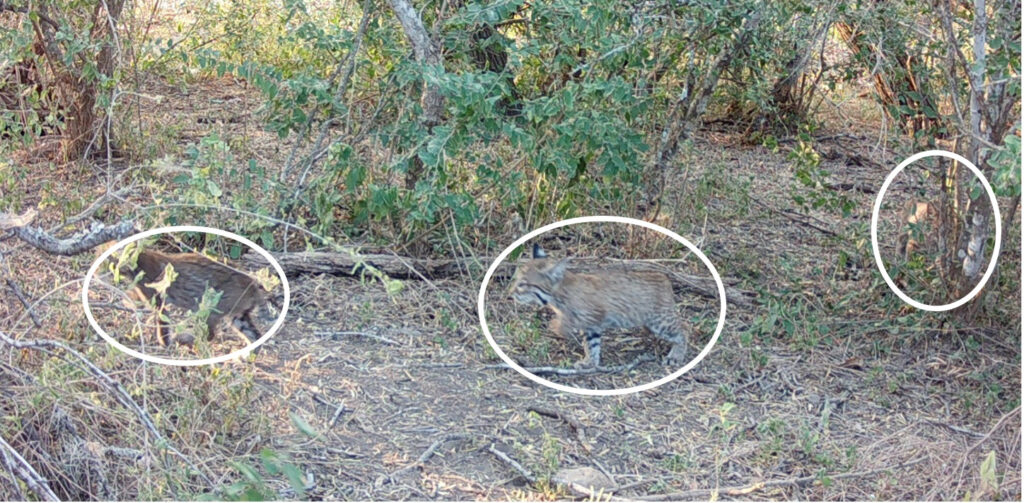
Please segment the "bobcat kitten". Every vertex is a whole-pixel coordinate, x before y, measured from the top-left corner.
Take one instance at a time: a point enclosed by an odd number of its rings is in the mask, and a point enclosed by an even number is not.
[[[907,229],[899,238],[899,253],[905,260],[909,260],[912,254],[923,248],[931,247],[936,239],[934,226],[939,220],[938,209],[934,203],[919,201],[908,201],[904,207],[903,215]],[[918,241],[923,238],[924,243]]]
[[[125,268],[134,276],[141,271],[143,276],[137,283],[133,295],[143,302],[156,297],[157,315],[157,337],[161,344],[167,346],[165,322],[159,316],[165,302],[193,312],[197,310],[207,287],[222,293],[220,299],[207,319],[208,339],[214,340],[218,324],[225,319],[231,321],[232,328],[250,341],[258,339],[261,333],[250,316],[254,310],[262,311],[269,299],[263,287],[252,277],[197,253],[164,253],[153,250],[145,250],[139,253],[135,269]],[[145,284],[160,281],[168,264],[172,266],[177,275],[163,295]]]
[[[567,271],[568,258],[557,261],[550,259],[541,247],[535,244],[533,248],[532,259],[520,266],[516,273],[513,286],[513,296],[518,302],[551,307],[556,314],[550,328],[565,338],[582,330],[585,337],[585,351],[587,356],[577,366],[600,366],[601,336],[604,330],[618,328],[624,329],[646,327],[657,337],[673,344],[668,357],[671,362],[680,365],[684,363],[688,347],[681,320],[678,314],[670,280],[663,274],[655,272],[631,271],[608,271],[597,274],[586,274]]]

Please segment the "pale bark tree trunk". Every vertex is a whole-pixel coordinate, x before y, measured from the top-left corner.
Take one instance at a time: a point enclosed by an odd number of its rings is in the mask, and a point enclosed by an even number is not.
[[[431,37],[424,25],[420,16],[407,0],[389,0],[390,5],[403,28],[403,30],[413,49],[416,60],[422,64],[433,66],[442,66],[442,60],[439,46]],[[420,120],[429,133],[436,125],[440,124],[444,105],[444,99],[437,85],[424,81],[421,102],[423,113]],[[415,155],[411,160],[411,165],[406,174],[405,185],[407,189],[412,190],[423,174],[424,166],[419,156]]]
[[[972,29],[974,65],[968,69],[970,85],[970,138],[967,158],[985,172],[985,161],[988,156],[981,153],[981,139],[984,138],[982,128],[982,111],[986,64],[985,46],[987,34],[986,0],[975,0],[975,17]],[[968,209],[968,218],[965,236],[966,244],[962,267],[964,279],[968,282],[977,280],[985,264],[985,244],[989,229],[989,217],[992,211],[988,198],[984,195],[971,203]]]
[[[691,71],[668,115],[654,158],[654,171],[660,178],[660,186],[649,195],[652,203],[659,199],[667,181],[668,169],[678,150],[679,144],[689,138],[697,126],[697,122],[704,114],[721,75],[735,57],[740,54],[748,44],[751,34],[758,29],[762,13],[757,10],[743,23],[740,34],[736,37],[731,47],[722,51],[707,73],[701,79]]]
[[[110,140],[99,133],[103,117],[96,114],[96,103],[101,91],[99,79],[85,79],[80,75],[75,75],[69,72],[64,80],[68,87],[74,89],[73,100],[69,105],[69,112],[61,148],[61,154],[64,159],[73,159],[87,155],[89,147],[101,148]],[[124,0],[98,1],[92,15],[93,26],[90,32],[90,39],[100,44],[101,48],[95,59],[98,73],[112,78],[117,63],[116,50],[117,24],[124,6]],[[100,139],[102,143],[95,142]]]
[[[962,53],[954,29],[951,2],[944,0],[937,4],[950,55],[950,64],[965,75],[969,84],[969,106],[966,120],[957,116],[958,124],[967,137],[966,157],[990,179],[995,167],[989,165],[992,149],[1000,147],[1006,134],[1020,119],[1010,120],[1020,98],[1008,92],[1005,83],[1014,77],[1005,69],[994,72],[989,68],[986,47],[990,38],[1001,38],[1005,44],[1016,39],[1015,16],[1019,16],[1020,1],[1008,2],[992,10],[996,23],[990,27],[990,14],[986,0],[974,0],[971,30],[971,60]],[[962,295],[974,288],[990,262],[985,253],[994,213],[987,193],[967,203],[965,226],[956,251],[960,260],[960,275],[957,287],[958,294]],[[1018,201],[1014,200],[1004,219],[1003,238],[1015,214]],[[950,75],[950,93],[956,93],[955,70]],[[978,304],[974,304],[966,311],[968,318],[977,312]]]

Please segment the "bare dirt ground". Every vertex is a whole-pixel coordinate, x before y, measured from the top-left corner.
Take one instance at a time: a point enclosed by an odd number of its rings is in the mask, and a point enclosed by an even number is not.
[[[139,418],[57,350],[2,349],[0,397],[5,436],[70,499],[187,499],[241,482],[265,486],[280,498],[300,498],[281,472],[268,469],[267,459],[281,459],[298,468],[306,485],[303,500],[399,500],[564,499],[585,497],[585,490],[556,483],[561,469],[588,467],[611,479],[608,494],[629,499],[817,499],[897,500],[1020,499],[1020,285],[994,284],[983,297],[982,315],[973,322],[913,310],[896,299],[882,282],[871,260],[867,228],[873,194],[898,156],[878,149],[875,138],[843,131],[820,149],[839,153],[822,164],[858,205],[850,218],[795,211],[788,192],[792,177],[785,154],[746,144],[737,134],[707,129],[681,157],[688,185],[670,188],[663,205],[693,214],[670,214],[664,223],[698,244],[731,285],[759,296],[752,304],[731,303],[721,338],[704,360],[688,374],[651,391],[617,397],[585,397],[544,388],[501,366],[479,329],[475,300],[482,275],[407,281],[395,296],[377,282],[338,274],[292,277],[292,309],[283,330],[248,363],[182,370],[138,362],[109,349],[85,326],[76,288],[92,257],[53,258],[12,239],[2,241],[4,273],[16,278],[40,323],[36,327],[9,288],[0,288],[2,331],[16,338],[66,340],[117,381],[150,414],[166,441],[185,456],[172,456],[140,428]],[[196,117],[243,115],[255,99],[239,87],[223,83],[191,86],[188,95],[170,93],[160,109],[180,125],[175,137],[184,146],[218,127],[246,128],[240,136],[263,160],[282,159],[288,149],[250,122],[197,122]],[[44,228],[82,210],[46,201],[102,195],[105,172],[36,166],[18,185],[24,207],[39,207]],[[619,377],[565,378],[560,382],[582,386],[659,378],[664,369],[652,363]],[[1008,277],[1020,278],[1019,252],[1009,245],[1000,260]],[[706,338],[713,307],[686,311]],[[157,185],[139,187],[126,199],[143,202],[162,189]],[[516,315],[542,324],[544,315],[522,308]],[[553,350],[575,355],[579,347],[553,341]],[[989,455],[994,456],[994,481],[981,468]],[[25,491],[0,488],[3,499],[19,499]],[[690,293],[690,300],[714,306],[714,300]],[[136,450],[126,460],[108,447]],[[1010,242],[1020,241],[1018,216]]]

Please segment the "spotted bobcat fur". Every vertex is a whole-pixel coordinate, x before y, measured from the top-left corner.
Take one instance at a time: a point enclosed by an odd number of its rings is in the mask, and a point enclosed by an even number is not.
[[[668,359],[674,364],[684,364],[688,348],[683,325],[678,313],[670,280],[663,274],[655,272],[633,271],[604,271],[598,274],[577,273],[567,270],[569,259],[551,260],[540,246],[534,245],[531,259],[522,264],[517,271],[512,288],[513,296],[518,302],[551,307],[556,312],[550,328],[561,336],[568,337],[580,332],[584,333],[586,357],[577,366],[600,366],[602,332],[609,329],[625,329],[645,327],[658,337],[672,344]]]
[[[223,320],[229,320],[234,331],[250,341],[258,339],[262,333],[252,319],[253,311],[263,319],[263,312],[269,299],[265,290],[255,279],[224,264],[217,262],[197,253],[164,253],[153,250],[144,250],[139,253],[136,267],[124,269],[134,276],[141,272],[144,276],[137,281],[133,294],[138,300],[146,302],[155,298],[157,311],[157,338],[162,345],[167,345],[166,324],[160,317],[165,302],[187,310],[197,310],[201,299],[208,288],[221,292],[219,301],[207,319],[208,339],[215,340],[219,323]],[[177,276],[162,295],[146,284],[160,281],[168,264],[172,266]]]

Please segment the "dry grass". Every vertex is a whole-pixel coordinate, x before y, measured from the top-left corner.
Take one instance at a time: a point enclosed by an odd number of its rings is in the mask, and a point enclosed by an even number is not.
[[[791,211],[789,165],[785,158],[727,132],[703,132],[678,161],[687,171],[667,193],[657,222],[693,240],[737,287],[760,294],[756,306],[731,306],[724,333],[710,355],[690,373],[655,390],[625,397],[589,398],[554,392],[501,368],[479,330],[474,306],[481,276],[406,282],[404,290],[390,297],[378,283],[339,276],[310,276],[293,279],[293,310],[282,332],[250,363],[183,370],[142,363],[109,349],[87,327],[77,302],[79,284],[91,257],[53,258],[6,239],[0,268],[19,283],[41,325],[35,326],[9,288],[0,288],[0,331],[18,340],[64,340],[123,386],[150,415],[164,440],[183,454],[172,455],[106,387],[61,350],[15,349],[0,343],[0,407],[2,436],[48,479],[60,497],[71,499],[188,499],[244,480],[241,464],[257,467],[262,486],[282,498],[297,498],[285,476],[265,470],[260,453],[268,449],[297,467],[307,482],[306,499],[556,499],[575,495],[549,481],[559,468],[587,466],[607,473],[627,498],[679,493],[683,499],[708,499],[718,490],[734,499],[1020,499],[1020,362],[1019,257],[1007,252],[1001,258],[1005,283],[992,283],[978,317],[967,323],[953,314],[926,314],[909,309],[887,290],[873,266],[867,237],[871,197],[897,156],[875,150],[873,139],[843,137],[819,146],[843,154],[825,162],[834,183],[869,188],[847,192],[858,204],[851,218],[813,212],[809,219]],[[231,116],[255,102],[252,94],[226,81],[193,86],[187,96],[167,90],[163,132],[151,141],[174,158],[182,147],[215,130],[236,147],[236,156],[279,163],[289,147],[262,137],[251,116],[241,122],[198,122],[198,117]],[[40,206],[44,226],[62,221],[102,193],[107,175],[82,167],[39,167],[18,185],[22,207]],[[171,176],[152,168],[145,172],[123,171],[120,179],[138,181],[124,202],[104,208],[113,217],[166,194]],[[608,234],[562,247],[584,256],[633,258],[659,255]],[[494,256],[522,230],[513,225],[492,236],[493,248],[473,248],[478,257]],[[593,377],[609,384],[648,380],[663,369],[651,365],[633,375]],[[33,496],[3,471],[0,499],[25,499]],[[627,358],[631,347],[649,349],[649,340],[625,336],[607,352]],[[990,451],[996,454],[996,488],[983,484],[979,468]],[[706,297],[681,299],[688,316],[707,317]],[[522,324],[539,323],[536,313],[512,309],[499,315]],[[233,214],[203,215],[210,225],[242,226]],[[552,363],[579,346],[550,340]],[[494,450],[517,462],[538,480],[531,484]],[[69,210],[45,202],[62,198],[73,202]],[[855,165],[853,153],[878,163]],[[146,213],[158,222],[169,213],[161,210]]]

